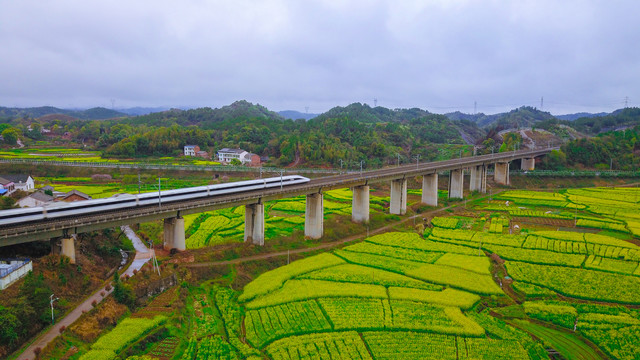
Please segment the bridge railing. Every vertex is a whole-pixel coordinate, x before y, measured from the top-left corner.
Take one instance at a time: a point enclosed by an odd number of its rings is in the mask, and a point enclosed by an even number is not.
[[[531,171],[515,170],[510,172],[510,174],[530,176],[549,177],[620,177],[640,177],[640,171],[605,170],[535,170]]]

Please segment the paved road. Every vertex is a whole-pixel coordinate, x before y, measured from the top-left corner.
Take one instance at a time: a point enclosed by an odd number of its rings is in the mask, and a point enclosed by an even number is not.
[[[113,292],[113,288],[106,290],[106,285],[95,292],[76,308],[62,318],[57,320],[56,324],[34,341],[16,360],[28,360],[35,359],[35,355],[34,351],[37,347],[43,349],[60,334],[59,328],[63,326],[68,327],[74,323],[84,312],[90,311],[93,307],[92,302],[99,303]],[[136,250],[136,255],[134,260],[122,275],[133,276],[134,270],[140,270],[143,265],[151,259],[151,253],[149,250],[132,230],[127,226],[123,226],[122,229],[131,240]]]

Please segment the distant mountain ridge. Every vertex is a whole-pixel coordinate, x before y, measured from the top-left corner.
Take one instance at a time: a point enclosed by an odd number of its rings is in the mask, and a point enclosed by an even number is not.
[[[258,104],[253,104],[245,100],[241,100],[219,108],[214,108],[206,107],[186,110],[174,109],[129,118],[122,121],[133,124],[145,124],[157,126],[168,126],[175,123],[182,126],[197,125],[203,128],[211,128],[218,123],[234,119],[254,119],[275,120],[284,121],[285,117]]]
[[[280,115],[286,119],[296,120],[300,119],[309,120],[314,118],[318,116],[320,114],[308,113],[303,113],[298,111],[292,110],[285,110],[283,111],[278,111],[279,116]]]
[[[561,120],[565,120],[572,121],[581,118],[603,117],[604,116],[610,115],[611,113],[604,112],[596,113],[580,112],[578,113],[567,114],[561,115],[555,115],[556,118]]]
[[[70,110],[47,106],[41,106],[43,107],[21,108],[14,108],[0,107],[0,118],[15,118],[27,116],[33,118],[39,118],[46,115],[56,114],[60,114],[84,120],[98,120],[115,118],[127,116],[127,114],[117,111],[108,109],[101,107],[97,107],[84,110]]]

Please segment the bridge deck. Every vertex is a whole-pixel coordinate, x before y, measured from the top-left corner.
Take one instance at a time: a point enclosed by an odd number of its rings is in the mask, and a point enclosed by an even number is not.
[[[45,220],[23,224],[10,225],[0,228],[0,247],[14,244],[47,239],[135,223],[139,223],[236,206],[251,204],[271,200],[315,193],[335,189],[365,185],[412,177],[473,166],[545,155],[553,149],[548,148],[536,150],[527,150],[470,157],[412,165],[407,165],[370,171],[318,178],[307,183],[288,186],[282,189],[276,188],[184,201],[179,201],[161,205],[133,206],[129,209]]]

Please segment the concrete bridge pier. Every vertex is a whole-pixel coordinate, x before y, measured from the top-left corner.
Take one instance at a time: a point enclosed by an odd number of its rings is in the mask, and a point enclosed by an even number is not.
[[[495,164],[494,179],[496,183],[503,185],[510,185],[509,172],[509,162],[497,162]]]
[[[69,258],[71,264],[76,264],[75,240],[75,235],[73,235],[67,238],[62,238],[61,243],[61,255],[63,255]]]
[[[406,214],[407,202],[407,179],[400,179],[391,181],[390,202],[390,213],[393,214],[402,215]]]
[[[438,176],[437,172],[432,174],[424,175],[422,183],[422,198],[421,200],[424,204],[432,206],[438,206]]]
[[[244,242],[251,242],[254,244],[262,246],[264,245],[265,238],[264,233],[264,204],[260,203],[245,205],[245,225]]]
[[[320,239],[323,235],[323,222],[324,218],[323,213],[323,193],[316,193],[314,194],[308,194],[306,197],[305,226],[305,237],[313,239]]]
[[[526,171],[530,171],[535,170],[535,158],[522,158],[521,161],[521,170]]]
[[[369,185],[364,185],[362,186],[357,186],[352,189],[353,193],[352,202],[352,221],[359,223],[369,223]]]
[[[470,179],[470,191],[477,191],[482,193],[486,193],[486,175],[487,169],[486,165],[471,166]]]
[[[454,198],[463,199],[463,176],[465,170],[461,169],[450,170],[448,196],[450,198]]]
[[[175,249],[182,251],[186,250],[185,233],[184,222],[184,218],[178,216],[173,218],[164,218],[164,248],[168,250]]]

